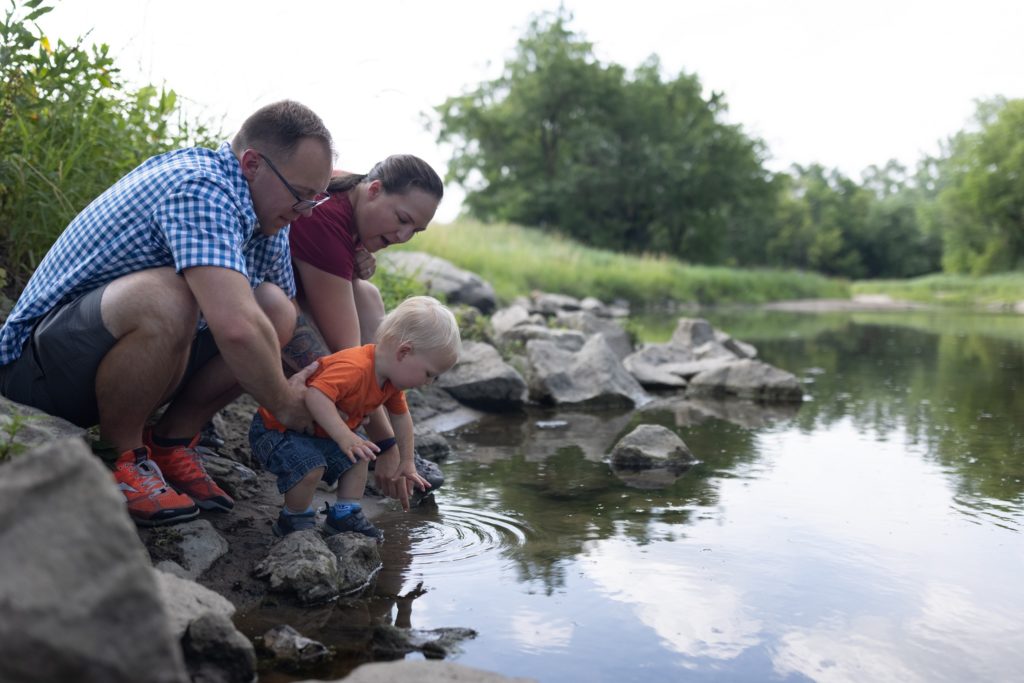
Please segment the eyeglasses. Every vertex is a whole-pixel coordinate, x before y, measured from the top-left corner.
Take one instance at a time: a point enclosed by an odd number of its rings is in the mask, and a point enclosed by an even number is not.
[[[306,212],[322,204],[330,199],[330,195],[325,192],[316,194],[312,199],[303,199],[300,195],[276,168],[272,161],[262,153],[258,153],[261,158],[268,164],[268,166],[281,181],[287,189],[296,200],[296,203],[292,205],[292,210],[298,213]]]

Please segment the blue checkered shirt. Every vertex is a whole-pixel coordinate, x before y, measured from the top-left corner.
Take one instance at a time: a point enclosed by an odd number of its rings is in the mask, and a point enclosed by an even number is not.
[[[248,185],[230,147],[226,142],[217,150],[194,148],[179,150],[148,159],[89,204],[66,228],[40,263],[0,332],[0,366],[17,359],[36,322],[50,310],[123,275],[151,268],[173,265],[178,272],[197,266],[215,266],[236,270],[247,276],[253,289],[264,281],[279,285],[291,298],[296,294],[286,228],[271,237],[260,233]]]

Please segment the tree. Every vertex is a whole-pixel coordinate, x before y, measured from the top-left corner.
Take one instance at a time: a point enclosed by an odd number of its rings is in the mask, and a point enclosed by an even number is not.
[[[978,103],[975,119],[978,129],[961,132],[949,139],[942,157],[934,162],[941,187],[938,193],[937,207],[929,216],[930,224],[942,234],[944,243],[943,266],[948,272],[982,274],[1020,268],[1024,263],[1024,130],[1024,100],[1006,100],[999,98]]]
[[[455,146],[448,177],[467,188],[467,210],[482,220],[503,220],[560,231],[594,246],[638,252],[656,251],[695,261],[718,263],[730,258],[731,246],[756,219],[772,196],[767,172],[762,168],[762,143],[745,136],[740,128],[720,122],[726,111],[723,95],[713,92],[706,100],[698,77],[683,73],[668,82],[662,80],[660,61],[653,55],[630,75],[620,65],[603,65],[594,57],[591,43],[567,28],[572,16],[561,10],[535,18],[499,77],[440,105],[438,140]]]
[[[14,2],[0,23],[0,240],[4,261],[16,285],[26,280],[47,249],[78,211],[125,173],[150,156],[180,146],[215,143],[217,135],[183,117],[174,91],[148,86],[132,91],[122,82],[106,45],[88,46],[80,39],[71,45],[60,40],[55,47],[33,22],[52,9],[40,0],[28,0],[20,6]]]

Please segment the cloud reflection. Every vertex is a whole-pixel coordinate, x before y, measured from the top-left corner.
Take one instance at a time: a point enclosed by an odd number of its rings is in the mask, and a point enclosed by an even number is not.
[[[528,611],[520,611],[512,616],[511,622],[512,636],[517,642],[527,650],[534,652],[567,648],[572,639],[574,627],[567,619],[553,619],[551,614]]]
[[[724,584],[715,575],[700,576],[693,567],[645,558],[638,562],[641,548],[623,539],[611,539],[595,544],[581,563],[587,576],[612,599],[633,605],[638,619],[656,632],[660,639],[671,649],[687,656],[729,660],[759,643],[760,622],[747,614],[743,592]]]

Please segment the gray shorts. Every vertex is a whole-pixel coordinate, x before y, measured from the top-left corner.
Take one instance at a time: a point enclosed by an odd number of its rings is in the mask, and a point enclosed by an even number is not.
[[[117,341],[103,324],[100,307],[105,284],[66,304],[53,309],[36,324],[18,359],[0,368],[0,393],[11,400],[32,406],[83,427],[91,427],[99,422],[95,385],[96,374],[101,361]],[[219,352],[209,330],[205,327],[194,339],[183,384]]]

